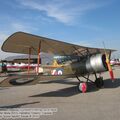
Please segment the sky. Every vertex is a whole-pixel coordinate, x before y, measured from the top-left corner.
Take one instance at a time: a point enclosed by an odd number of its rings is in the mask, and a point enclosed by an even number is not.
[[[9,35],[13,34],[14,32],[21,31],[54,39],[71,43],[79,45],[82,45],[90,47],[96,47],[103,48],[103,40],[106,48],[110,48],[118,50],[113,56],[116,57],[120,56],[120,4],[120,0],[0,0],[0,47],[1,47],[3,43]],[[0,50],[0,59],[3,59],[9,56],[12,56],[17,54],[9,54]]]

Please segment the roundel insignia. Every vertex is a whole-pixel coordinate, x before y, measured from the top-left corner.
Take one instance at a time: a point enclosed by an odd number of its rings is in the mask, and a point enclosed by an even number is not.
[[[51,71],[51,75],[63,75],[63,69],[59,68],[58,68],[56,69],[55,69]]]
[[[56,75],[57,71],[56,73],[56,69],[55,69],[51,71],[51,75]]]
[[[57,74],[59,75],[63,75],[63,69],[61,68],[57,68]]]
[[[62,70],[58,70],[58,75],[62,75],[63,74]]]

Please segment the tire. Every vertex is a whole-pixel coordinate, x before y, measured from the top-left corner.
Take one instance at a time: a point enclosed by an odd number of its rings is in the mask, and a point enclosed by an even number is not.
[[[78,88],[79,91],[83,93],[85,93],[87,90],[87,83],[83,82],[84,83],[79,83]]]
[[[102,77],[99,77],[101,78],[97,78],[95,81],[95,84],[97,88],[102,88],[104,86],[104,82]]]

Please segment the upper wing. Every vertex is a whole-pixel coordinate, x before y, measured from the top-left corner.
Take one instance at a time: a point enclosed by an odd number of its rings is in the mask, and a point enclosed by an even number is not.
[[[31,54],[37,55],[38,54],[38,50],[39,46],[41,46],[40,49],[41,52],[50,53],[57,55],[72,55],[76,54],[80,56],[90,53],[91,54],[100,53],[104,53],[104,49],[97,48],[93,48],[81,46],[68,43],[59,41],[56,40],[43,37],[30,34],[22,32],[17,32],[13,34],[3,43],[2,48],[3,51],[8,52],[18,53],[27,54],[29,53],[29,48],[31,48]],[[106,52],[110,53],[111,52],[115,50],[107,49],[106,48]]]

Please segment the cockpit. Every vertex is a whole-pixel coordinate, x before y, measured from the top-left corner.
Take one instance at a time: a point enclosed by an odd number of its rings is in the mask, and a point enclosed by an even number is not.
[[[78,56],[56,56],[55,55],[54,60],[56,60],[58,64],[64,64],[72,62],[76,62],[80,61],[80,57]]]

